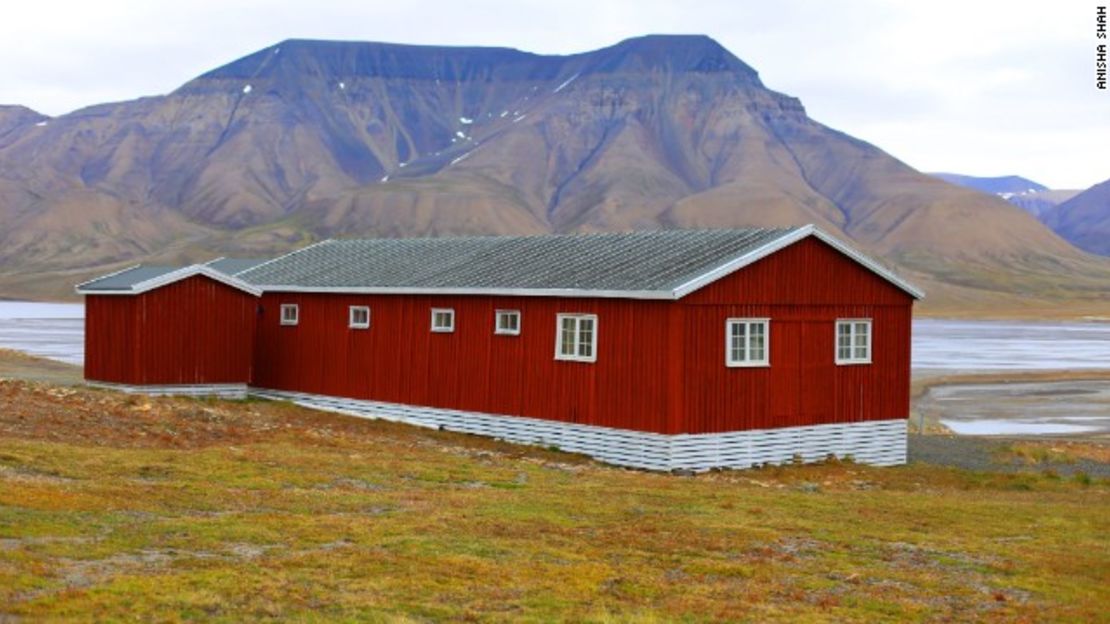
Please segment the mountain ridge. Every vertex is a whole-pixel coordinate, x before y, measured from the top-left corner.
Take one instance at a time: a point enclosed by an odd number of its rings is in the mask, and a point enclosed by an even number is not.
[[[199,76],[184,87],[197,80],[233,78],[241,79],[264,76],[263,70],[277,71],[290,56],[323,61],[331,76],[354,75],[365,77],[454,80],[467,79],[483,72],[501,71],[511,77],[544,80],[554,79],[561,73],[609,73],[634,69],[666,69],[671,71],[732,72],[762,85],[757,72],[710,37],[703,35],[649,35],[625,40],[601,49],[566,55],[541,55],[512,48],[475,46],[459,47],[376,42],[288,39],[250,54]],[[522,67],[527,67],[531,72],[520,73]]]

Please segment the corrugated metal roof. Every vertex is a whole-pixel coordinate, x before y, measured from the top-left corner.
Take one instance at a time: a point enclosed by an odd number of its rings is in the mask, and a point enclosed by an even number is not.
[[[271,261],[238,275],[241,279],[264,289],[299,288],[343,289],[384,288],[455,291],[462,290],[500,290],[669,291],[750,252],[797,232],[800,228],[777,229],[683,230],[568,235],[348,240],[329,240]]]
[[[136,266],[77,286],[78,293],[101,292],[108,294],[136,294],[201,273],[257,296],[264,291],[351,292],[587,296],[656,299],[676,299],[810,235],[817,237],[918,299],[924,294],[885,267],[811,225],[777,229],[681,230],[566,235],[345,240],[327,240],[269,261],[223,258],[192,267]]]

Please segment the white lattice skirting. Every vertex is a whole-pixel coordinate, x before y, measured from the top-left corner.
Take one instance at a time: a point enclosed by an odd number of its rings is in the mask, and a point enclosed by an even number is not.
[[[820,461],[831,455],[873,465],[897,465],[906,463],[906,419],[816,425],[710,434],[669,435],[519,417],[332,397],[328,396],[252,388],[248,391],[252,396],[289,401],[302,406],[365,418],[389,420],[426,427],[493,437],[513,442],[557,447],[564,451],[584,454],[615,465],[666,471],[681,469],[700,471],[716,468],[749,468],[757,465],[790,463],[797,457],[806,462]]]

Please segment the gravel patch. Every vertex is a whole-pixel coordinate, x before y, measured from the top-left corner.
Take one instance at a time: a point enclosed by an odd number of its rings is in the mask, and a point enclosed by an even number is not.
[[[996,458],[1015,440],[966,436],[910,435],[908,439],[908,460],[914,462],[950,466],[979,471],[1006,472],[1044,472],[1050,470],[1065,476],[1084,473],[1092,477],[1110,478],[1110,464],[1078,457],[1074,462],[1046,462],[1031,464],[1015,461],[1011,463],[1001,462]]]

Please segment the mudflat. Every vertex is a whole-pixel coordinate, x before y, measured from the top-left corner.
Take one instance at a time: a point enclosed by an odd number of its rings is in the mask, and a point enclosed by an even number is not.
[[[1000,436],[1032,436],[1110,443],[1110,371],[1087,370],[1083,371],[1011,371],[980,374],[920,375],[914,378],[912,427],[925,421],[927,431],[940,432],[947,431],[967,435]]]

